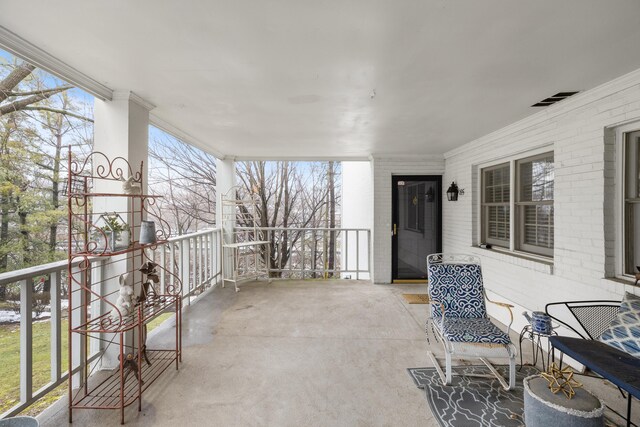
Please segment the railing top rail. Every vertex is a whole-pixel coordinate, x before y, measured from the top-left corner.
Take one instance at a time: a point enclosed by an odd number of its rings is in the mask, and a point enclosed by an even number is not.
[[[303,231],[307,230],[312,231],[358,231],[371,231],[367,228],[354,228],[336,227],[332,228],[326,227],[268,227],[256,227],[257,229],[262,230],[282,230]],[[237,226],[234,228],[241,230],[253,230],[253,227],[247,227]]]
[[[208,229],[201,230],[196,232],[180,235],[169,237],[168,240],[169,242],[173,242],[181,240],[211,233],[219,232],[221,228],[206,228]]]
[[[30,267],[18,270],[7,272],[0,274],[0,286],[19,281],[32,277],[51,273],[56,271],[65,270],[69,263],[65,260],[63,260]],[[107,261],[110,258],[104,257],[90,257],[89,260],[94,261],[98,259]],[[73,266],[77,266],[83,259],[79,258],[73,262]]]

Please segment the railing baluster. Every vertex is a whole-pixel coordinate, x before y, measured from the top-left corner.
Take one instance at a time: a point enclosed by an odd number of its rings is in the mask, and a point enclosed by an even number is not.
[[[292,242],[293,240],[291,236],[294,233],[290,232],[288,233],[287,234],[287,243],[286,247],[287,247],[289,252],[289,256],[287,260],[288,266],[289,264],[288,273],[288,279],[291,279],[292,275],[292,264],[293,251]]]
[[[322,265],[323,277],[325,279],[327,278],[327,274],[328,250],[328,244],[327,233],[326,229],[322,231],[323,245],[323,261]]]
[[[356,233],[356,280],[359,280],[360,268],[360,237],[359,230],[357,230]]]
[[[60,301],[61,270],[50,273],[50,280],[51,285],[50,290],[50,310],[51,314],[50,321],[50,333],[51,337],[50,352],[50,377],[52,382],[58,381],[61,377],[61,317],[61,299]]]
[[[176,244],[172,242],[168,244],[170,252],[169,254],[170,262],[170,270],[168,270],[172,273],[170,276],[170,282],[173,289],[175,289],[175,281],[177,273],[177,269],[175,256]]]
[[[301,233],[301,245],[300,256],[301,262],[300,261],[301,268],[300,266],[301,272],[301,279],[304,280],[305,278],[305,257],[306,235],[306,230],[302,230]]]
[[[371,237],[371,230],[367,230],[367,247],[368,251],[367,256],[367,270],[369,277],[370,280],[371,278],[371,263],[372,255],[371,244],[372,246]]]
[[[349,242],[348,244],[349,238],[349,230],[345,230],[343,234],[345,241],[343,249],[345,256],[345,264],[343,267],[343,271],[349,271],[349,264],[348,260],[349,248]]]
[[[192,238],[194,239],[189,239],[189,251],[188,256],[192,259],[191,268],[192,268],[191,273],[191,279],[190,294],[197,289],[197,271],[198,267],[197,246],[197,241],[198,241],[197,237]],[[191,297],[189,297],[189,306],[191,302]]]
[[[28,278],[20,282],[20,354],[20,402],[28,402],[32,396],[32,371],[33,351],[32,342],[33,338],[32,323],[33,278]]]
[[[203,236],[203,249],[204,271],[203,283],[205,283],[209,281],[209,246],[209,235],[208,233]]]
[[[339,278],[338,271],[338,266],[339,264],[337,256],[337,250],[338,244],[337,244],[339,232],[335,229],[329,232],[333,234],[333,240],[332,238],[333,246],[333,277],[335,278]]]
[[[160,269],[160,293],[165,295],[165,291],[166,269],[167,269],[166,262],[166,255],[167,247],[171,248],[171,244],[160,247],[159,259]]]
[[[178,261],[180,276],[182,280],[182,293],[181,298],[184,299],[185,295],[185,288],[189,288],[188,275],[188,270],[186,273],[184,270],[185,265],[184,260],[184,239],[180,239],[177,243],[178,243]]]

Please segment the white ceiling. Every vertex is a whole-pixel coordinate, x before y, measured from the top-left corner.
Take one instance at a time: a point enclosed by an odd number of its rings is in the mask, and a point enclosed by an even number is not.
[[[640,67],[640,0],[385,0],[283,0],[279,1],[135,0],[95,1],[79,0],[1,0],[0,25],[112,89],[129,89],[157,106],[153,113],[220,153],[247,158],[354,158],[372,155],[438,155],[540,110],[529,105],[560,91],[586,90]]]

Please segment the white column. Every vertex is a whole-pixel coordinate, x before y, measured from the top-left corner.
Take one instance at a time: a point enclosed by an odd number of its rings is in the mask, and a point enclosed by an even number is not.
[[[230,189],[236,185],[236,176],[235,161],[232,159],[216,159],[216,226],[222,226],[222,197],[227,194]]]
[[[223,224],[223,214],[222,197],[226,195],[232,187],[236,186],[236,178],[235,161],[232,159],[216,159],[216,226],[221,229],[221,238],[222,244],[227,243],[233,243],[231,236],[233,232],[234,223],[229,223]],[[228,276],[227,272],[231,270],[231,255],[222,250],[221,254],[223,270],[223,279]]]
[[[348,161],[342,163],[342,228],[360,228],[373,229],[373,187],[371,161]],[[366,269],[370,258],[368,246],[373,250],[373,243],[367,241],[369,234],[363,231],[357,236],[355,232],[348,232],[348,237],[343,232],[342,241],[343,247],[348,242],[348,246],[342,253],[342,265],[347,269]],[[359,278],[365,280],[371,279],[369,275],[360,273]],[[348,273],[352,279],[356,278],[356,273]]]
[[[140,169],[141,162],[143,162],[142,179],[143,185],[142,192],[147,194],[148,172],[148,140],[149,112],[154,106],[129,91],[115,91],[112,101],[95,100],[94,113],[95,122],[94,129],[94,151],[102,152],[111,161],[117,157],[122,157],[128,161],[134,174]],[[120,255],[113,258],[104,269],[104,277],[111,278],[101,286],[104,295],[119,289],[118,278],[120,274],[137,270],[137,266],[128,261],[124,261],[128,255]],[[93,211],[95,217],[106,212],[130,212],[132,208],[131,200],[123,197],[111,198],[95,198]],[[94,185],[93,192],[122,193],[122,183],[117,181],[97,180]],[[102,360],[102,368],[112,368],[118,365],[119,351],[115,341],[106,352]],[[130,214],[121,216],[128,224],[138,223],[141,219]],[[137,227],[132,233],[131,239],[137,240],[140,234]],[[106,303],[105,310],[109,311],[113,308]],[[122,170],[126,178],[129,174],[129,170]],[[114,167],[124,165],[115,161]],[[117,294],[109,299],[114,302]],[[99,163],[95,162],[93,168],[97,167]],[[111,335],[104,338],[111,339]]]

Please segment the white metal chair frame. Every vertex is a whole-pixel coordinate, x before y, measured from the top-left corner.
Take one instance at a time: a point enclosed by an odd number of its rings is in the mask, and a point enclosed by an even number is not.
[[[454,356],[461,359],[477,357],[484,363],[492,374],[466,374],[466,376],[486,377],[491,378],[496,377],[505,390],[512,390],[515,386],[515,362],[517,354],[515,345],[511,342],[507,344],[490,344],[470,342],[453,342],[446,339],[442,332],[439,322],[443,322],[446,316],[444,303],[433,299],[429,288],[430,304],[437,304],[443,316],[439,319],[434,319],[432,315],[432,309],[429,310],[429,316],[427,320],[427,340],[429,332],[429,324],[437,339],[443,343],[446,362],[444,373],[432,351],[428,351],[428,355],[435,367],[442,381],[446,385],[451,384],[452,376],[452,360]],[[428,272],[430,264],[475,264],[480,266],[480,260],[477,256],[461,254],[445,254],[440,253],[428,255],[427,260]],[[487,357],[509,357],[509,378],[508,383],[489,361]],[[501,302],[493,301],[488,298],[483,286],[483,296],[485,300],[508,310],[510,319],[505,332],[509,335],[510,328],[513,322],[513,305]]]

